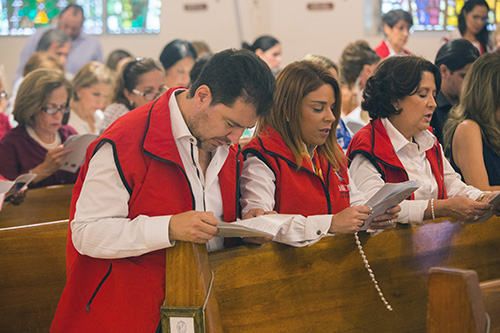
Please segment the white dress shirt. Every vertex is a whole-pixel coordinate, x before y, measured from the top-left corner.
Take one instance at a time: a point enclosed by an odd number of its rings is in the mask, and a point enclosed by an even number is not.
[[[438,193],[438,185],[432,172],[430,164],[426,157],[425,151],[433,147],[435,140],[435,136],[427,130],[421,132],[414,136],[414,142],[408,141],[392,124],[387,118],[382,118],[381,120],[392,143],[393,148],[406,171],[410,180],[419,180],[421,187],[414,192],[415,196],[415,200],[406,200],[401,203],[401,211],[399,214],[398,222],[405,223],[411,223],[417,225],[422,224],[424,220],[424,214],[431,198],[437,199]],[[353,180],[358,189],[364,193],[366,197],[370,197],[381,187],[385,184],[380,174],[375,167],[367,158],[358,153],[353,159],[349,169]],[[455,172],[447,159],[443,159],[444,175],[444,184],[449,198],[458,197],[468,197],[475,200],[483,192],[462,182],[459,174]],[[440,146],[442,157],[442,147]]]
[[[127,217],[129,210],[128,203],[130,196],[121,179],[116,168],[111,145],[106,143],[97,152],[91,160],[76,207],[75,219],[71,222],[72,238],[75,248],[82,254],[98,258],[122,258],[135,256],[175,245],[169,238],[169,224],[171,216],[158,216],[152,217],[140,215],[132,220]],[[222,200],[218,175],[229,153],[229,146],[221,146],[216,149],[204,175],[199,168],[197,142],[187,127],[177,103],[175,92],[170,99],[169,104],[172,126],[172,132],[194,195],[197,211],[212,211],[215,217],[221,220],[223,213]],[[207,245],[208,251],[223,248],[223,240],[219,237],[214,237]]]
[[[104,113],[100,110],[96,110],[94,114],[94,131],[92,131],[88,123],[83,119],[73,110],[71,110],[68,122],[68,124],[75,129],[78,134],[99,134],[100,132],[101,124],[104,118]]]
[[[260,208],[266,211],[273,211],[275,204],[276,179],[272,170],[262,161],[257,157],[249,153],[243,167],[241,182],[241,202],[243,216],[251,209],[256,208]],[[313,215],[306,217],[299,215],[293,215],[285,220],[279,232],[273,240],[282,243],[298,247],[311,245],[317,242],[322,238],[328,235],[334,235],[328,233],[333,215]],[[350,179],[350,206],[363,205],[366,201],[364,194],[356,189]]]

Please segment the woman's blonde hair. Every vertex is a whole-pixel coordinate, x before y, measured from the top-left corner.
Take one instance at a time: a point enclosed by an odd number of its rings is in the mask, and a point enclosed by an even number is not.
[[[492,148],[496,153],[500,155],[500,125],[495,116],[497,112],[500,112],[500,55],[495,53],[487,53],[478,58],[472,65],[465,78],[462,85],[459,104],[450,111],[450,116],[444,127],[444,134],[445,152],[450,153],[452,137],[458,125],[466,119],[470,119],[476,122],[480,127],[482,140]]]
[[[331,73],[320,66],[312,62],[303,60],[292,63],[285,67],[277,76],[276,87],[272,109],[269,114],[261,118],[258,124],[258,128],[257,133],[264,131],[266,126],[270,126],[280,134],[286,144],[293,154],[300,168],[303,156],[307,156],[307,152],[300,126],[302,111],[302,102],[305,96],[318,89],[325,84],[330,85],[334,91],[335,99],[335,104],[332,111],[335,117],[330,134],[323,145],[318,147],[332,165],[336,168],[346,163],[346,158],[337,143],[336,130],[340,118],[341,96],[338,82]]]
[[[93,84],[103,83],[108,85],[112,85],[114,78],[114,74],[108,67],[101,63],[94,61],[92,61],[83,66],[76,74],[72,81],[73,92],[72,96],[73,100],[78,101],[79,99],[77,93],[78,89],[82,88],[86,88],[95,85]]]
[[[311,54],[307,54],[304,58],[303,60],[310,61],[319,65],[324,68],[328,70],[332,68],[336,71],[338,76],[340,75],[339,68],[339,66],[333,61],[329,58],[321,55]]]
[[[16,121],[22,125],[33,127],[35,122],[35,117],[38,113],[43,112],[42,109],[47,103],[50,98],[53,91],[62,86],[66,89],[68,96],[68,103],[71,90],[71,86],[69,82],[65,77],[63,72],[55,69],[38,69],[29,73],[23,80],[19,88],[15,102],[13,113]]]

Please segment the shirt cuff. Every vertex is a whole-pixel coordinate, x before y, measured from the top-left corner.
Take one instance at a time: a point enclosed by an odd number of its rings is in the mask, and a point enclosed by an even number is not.
[[[145,241],[148,248],[153,249],[161,249],[171,247],[175,245],[175,241],[170,241],[169,236],[169,225],[171,216],[155,216],[148,218],[148,222],[144,224],[144,231]]]
[[[330,228],[333,215],[315,215],[307,217],[307,221],[305,225],[305,240],[312,240],[319,239],[329,234],[328,232]]]

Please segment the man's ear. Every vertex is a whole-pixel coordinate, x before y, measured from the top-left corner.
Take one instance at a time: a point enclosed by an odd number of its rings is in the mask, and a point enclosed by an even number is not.
[[[194,96],[194,100],[197,106],[208,106],[211,104],[212,100],[211,92],[210,88],[206,85],[201,85],[195,92]]]
[[[439,68],[441,76],[444,77],[445,77],[449,75],[451,71],[449,69],[445,64],[441,64]]]
[[[390,36],[389,35],[392,31],[392,29],[388,24],[384,24],[383,27],[383,31],[386,36]]]

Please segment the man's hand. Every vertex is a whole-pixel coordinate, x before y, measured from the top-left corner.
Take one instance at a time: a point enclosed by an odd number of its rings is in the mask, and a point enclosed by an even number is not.
[[[171,216],[170,220],[169,233],[169,239],[174,240],[185,241],[197,243],[206,243],[217,234],[217,230],[216,225],[218,221],[214,216],[213,212],[190,211]]]
[[[259,208],[253,208],[248,211],[242,218],[243,220],[260,216],[265,215],[273,214],[277,214],[277,212],[275,211],[264,211],[263,209]],[[262,237],[243,237],[243,241],[246,243],[252,243],[261,245],[266,243],[272,240],[273,236],[264,236]]]

